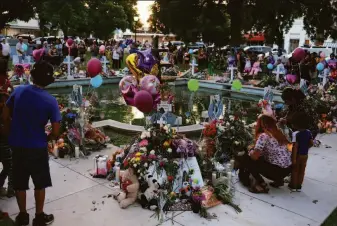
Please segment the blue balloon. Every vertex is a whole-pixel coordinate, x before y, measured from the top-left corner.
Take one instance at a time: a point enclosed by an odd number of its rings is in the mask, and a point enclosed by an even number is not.
[[[92,78],[91,77],[90,84],[95,88],[96,88],[100,87],[103,83],[103,79],[101,75],[98,75],[96,76]]]
[[[316,68],[317,68],[318,71],[320,71],[324,70],[324,64],[322,63],[318,63]]]
[[[269,63],[267,66],[268,69],[271,70],[274,68],[273,64]]]
[[[28,48],[27,44],[23,43],[22,46],[22,47],[25,52],[29,49]]]
[[[193,52],[194,54],[193,49],[189,49],[189,54],[193,54]]]

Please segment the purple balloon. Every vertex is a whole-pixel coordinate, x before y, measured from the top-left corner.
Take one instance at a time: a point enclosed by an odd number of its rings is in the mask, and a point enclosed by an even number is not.
[[[296,82],[297,78],[297,76],[292,74],[288,74],[287,76],[286,74],[286,79],[289,84],[294,84]]]
[[[144,113],[148,113],[152,111],[153,107],[153,99],[152,95],[148,92],[144,90],[140,90],[142,91],[137,92],[135,96],[134,101],[135,105],[138,109],[139,110]]]
[[[160,82],[158,78],[156,76],[152,75],[146,75],[148,76],[143,77],[140,82],[140,86],[142,90],[144,90],[148,91],[151,95],[155,95],[159,92],[159,88]]]
[[[138,68],[139,69],[145,73],[150,73],[153,67],[156,63],[156,59],[155,58],[152,54],[151,49],[148,49],[144,51],[139,51],[137,52],[138,60],[137,66]]]
[[[297,62],[299,62],[305,58],[305,52],[302,48],[299,48],[295,49],[295,50],[292,55],[292,58]]]

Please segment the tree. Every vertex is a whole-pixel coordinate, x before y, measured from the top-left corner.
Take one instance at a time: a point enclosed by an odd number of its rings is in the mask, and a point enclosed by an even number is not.
[[[284,40],[284,32],[286,32],[290,29],[293,24],[294,20],[302,15],[302,5],[299,1],[285,0],[272,1],[264,0],[255,0],[254,5],[250,5],[250,15],[252,19],[251,30],[259,31],[264,33],[266,38],[267,43],[271,44],[276,43],[281,49],[283,46]]]
[[[303,0],[304,20],[304,27],[310,38],[319,42],[323,42],[327,38],[330,36],[334,39],[337,39],[337,29],[336,25],[337,13],[337,1],[326,0],[314,1],[307,0]]]
[[[80,0],[72,0],[71,2],[67,0],[45,0],[36,7],[36,11],[40,20],[40,26],[43,30],[45,25],[49,25],[54,28],[58,28],[62,30],[65,35],[69,35],[70,32],[77,32],[78,29],[85,26],[86,20],[88,18],[87,9],[85,6],[84,1]]]
[[[116,4],[112,1],[102,1],[96,8],[89,4],[89,13],[88,13],[90,20],[88,20],[88,26],[90,30],[95,36],[106,40],[111,36],[116,28],[122,29],[123,30],[127,28],[128,22],[127,16],[124,10],[123,6]]]
[[[1,0],[0,3],[0,30],[4,28],[6,25],[8,23],[18,19],[19,20],[27,21],[35,16],[34,13],[34,8],[39,1],[37,0]]]
[[[193,0],[186,0],[182,1],[176,0],[157,0],[152,7],[152,14],[149,20],[151,30],[157,32],[159,31],[167,34],[170,33],[174,33],[185,41],[196,41],[201,38],[206,42],[213,42],[219,45],[224,44],[228,38],[228,17],[223,6],[218,1],[212,0],[197,1]]]

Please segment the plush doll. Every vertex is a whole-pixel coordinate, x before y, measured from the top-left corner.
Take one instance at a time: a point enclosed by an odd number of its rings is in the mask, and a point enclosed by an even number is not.
[[[114,198],[118,201],[121,208],[124,209],[133,204],[137,200],[137,196],[140,185],[137,177],[134,173],[134,170],[131,168],[129,168],[121,175],[122,177],[121,185],[122,191]]]
[[[147,208],[151,210],[154,210],[158,208],[158,202],[156,198],[158,193],[158,189],[160,189],[160,185],[158,181],[155,179],[154,179],[152,175],[148,175],[146,176],[147,184],[143,185],[141,190],[142,194],[140,196],[140,203],[143,208]]]
[[[253,65],[253,67],[249,74],[250,75],[256,76],[258,73],[262,71],[260,66],[260,62],[258,59]]]

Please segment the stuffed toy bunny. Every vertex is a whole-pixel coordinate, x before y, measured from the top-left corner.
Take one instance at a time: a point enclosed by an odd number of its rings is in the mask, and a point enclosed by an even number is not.
[[[121,183],[122,191],[114,198],[118,201],[121,208],[124,209],[133,204],[137,199],[137,195],[139,188],[139,182],[137,177],[134,173],[134,171],[132,168],[128,168],[122,175],[122,179]]]

